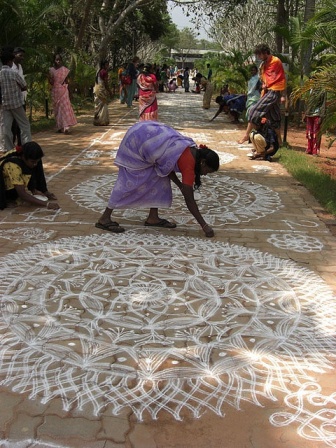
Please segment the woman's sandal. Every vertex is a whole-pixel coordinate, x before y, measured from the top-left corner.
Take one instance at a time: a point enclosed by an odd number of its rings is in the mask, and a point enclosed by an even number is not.
[[[147,221],[146,220],[144,226],[153,227],[170,228],[176,228],[176,224],[168,221],[169,220],[163,219],[159,219],[161,220],[156,223],[150,223]]]
[[[100,229],[114,233],[122,233],[126,230],[122,227],[121,228],[117,222],[115,222],[111,221],[110,223],[106,224],[102,224],[98,222],[95,225],[95,227]]]

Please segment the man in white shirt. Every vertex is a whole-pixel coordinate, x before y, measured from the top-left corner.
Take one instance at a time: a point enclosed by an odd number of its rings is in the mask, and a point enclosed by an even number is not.
[[[11,69],[14,59],[14,54],[8,50],[6,50],[1,53],[2,68],[0,72],[0,83],[2,95],[2,107],[3,121],[4,143],[6,151],[13,149],[13,135],[11,130],[13,121],[15,119],[20,127],[21,133],[22,145],[30,141],[31,141],[31,135],[30,124],[23,106],[24,102],[21,92],[26,90],[27,86],[25,81],[16,71]]]
[[[14,50],[14,60],[11,68],[17,72],[21,77],[24,81],[25,80],[23,72],[22,63],[24,59],[25,55],[25,53],[24,49],[20,47],[16,47]],[[20,129],[16,120],[14,118],[12,126],[13,140],[13,144],[17,143],[20,147],[22,145],[21,138],[21,134]],[[23,98],[24,104],[24,109],[26,109],[25,106],[27,96],[27,92],[26,90],[21,92]]]

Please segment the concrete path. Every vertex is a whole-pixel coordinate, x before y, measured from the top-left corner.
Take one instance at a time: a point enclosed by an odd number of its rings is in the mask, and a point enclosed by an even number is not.
[[[62,208],[57,212],[25,206],[0,211],[1,299],[0,326],[0,447],[109,448],[305,448],[336,447],[335,340],[336,314],[336,240],[315,213],[319,206],[309,193],[276,162],[250,161],[246,155],[250,148],[236,143],[245,127],[236,128],[224,115],[209,123],[217,108],[202,110],[202,96],[182,93],[158,95],[160,120],[218,151],[221,159],[221,171],[205,178],[197,196],[200,209],[216,232],[215,238],[207,239],[186,209],[181,196],[175,188],[173,207],[161,213],[177,223],[177,229],[150,229],[142,226],[146,215],[141,209],[119,212],[114,216],[127,229],[123,235],[110,234],[93,227],[106,204],[118,170],[113,164],[117,148],[127,128],[137,121],[137,108],[129,109],[117,103],[110,105],[111,126],[94,128],[91,116],[80,117],[78,125],[69,136],[46,132],[34,136],[44,149],[49,189],[57,195]]]

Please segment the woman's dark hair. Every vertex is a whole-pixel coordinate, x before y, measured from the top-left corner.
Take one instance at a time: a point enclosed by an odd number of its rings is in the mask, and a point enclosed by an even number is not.
[[[197,149],[196,153],[195,170],[195,180],[194,189],[197,190],[201,185],[201,163],[203,159],[207,166],[214,171],[218,171],[219,167],[219,157],[217,153],[204,145],[200,145]]]
[[[26,159],[33,160],[37,160],[41,159],[44,155],[43,151],[39,144],[35,142],[28,142],[23,145],[22,150],[22,154]]]
[[[55,62],[57,56],[59,56],[60,60],[63,61],[62,55],[59,53],[55,53],[53,56],[53,62]]]
[[[257,45],[254,50],[254,54],[258,55],[259,54],[263,53],[267,54],[271,54],[271,51],[268,45],[266,44],[259,44],[261,45]]]
[[[104,68],[105,64],[109,63],[110,62],[106,59],[102,60],[100,62],[100,69]]]
[[[108,63],[110,62],[106,59],[102,60],[101,60],[99,65],[99,69],[96,74],[95,81],[97,85],[98,82],[98,78],[100,70],[102,70],[107,62]]]
[[[144,65],[144,69],[143,67],[145,73],[151,73],[152,71],[152,64],[148,63]]]

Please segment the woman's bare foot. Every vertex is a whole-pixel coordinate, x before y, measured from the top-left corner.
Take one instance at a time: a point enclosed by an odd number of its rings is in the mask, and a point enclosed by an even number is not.
[[[244,144],[242,143],[247,142],[249,141],[249,137],[245,135],[243,138],[238,141],[238,144]]]

